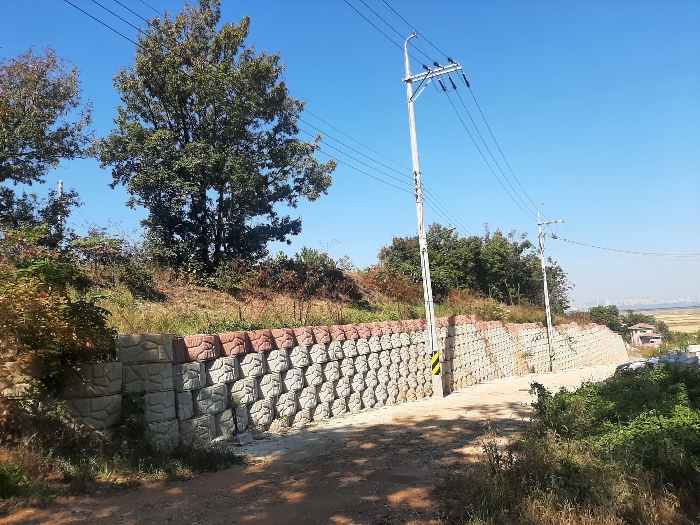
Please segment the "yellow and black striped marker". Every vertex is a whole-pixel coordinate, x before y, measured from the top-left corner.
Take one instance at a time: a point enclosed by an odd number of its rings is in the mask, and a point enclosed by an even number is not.
[[[435,350],[431,356],[431,366],[432,374],[435,375],[440,375],[440,371],[439,352],[436,351]]]

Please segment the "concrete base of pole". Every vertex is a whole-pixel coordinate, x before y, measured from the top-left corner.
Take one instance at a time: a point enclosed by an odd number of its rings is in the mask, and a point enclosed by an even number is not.
[[[442,375],[432,375],[432,392],[433,390],[432,397],[445,397],[445,391],[443,387],[443,380]]]

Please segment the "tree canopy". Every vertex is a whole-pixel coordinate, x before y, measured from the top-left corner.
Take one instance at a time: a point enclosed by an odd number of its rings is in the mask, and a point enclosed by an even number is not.
[[[114,80],[121,99],[114,131],[96,144],[95,152],[103,166],[112,166],[113,185],[123,184],[132,196],[128,204],[145,206],[150,213],[143,222],[151,242],[165,262],[180,264],[191,262],[211,269],[225,259],[238,257],[259,258],[266,254],[269,241],[284,241],[300,232],[302,219],[278,214],[276,204],[296,207],[300,198],[315,200],[329,188],[335,162],[319,163],[313,154],[319,148],[318,141],[304,142],[298,139],[297,121],[305,103],[289,96],[279,54],[256,53],[254,47],[245,43],[249,30],[249,18],[217,28],[221,18],[219,0],[201,0],[193,7],[186,7],[176,18],[154,18],[139,40],[134,67],[123,68]]]
[[[91,104],[82,102],[77,69],[58,57],[48,46],[43,54],[36,54],[32,49],[13,58],[0,60],[0,183],[6,181],[29,184],[43,181],[43,177],[48,170],[57,167],[61,160],[75,158],[82,155],[91,137],[88,128],[91,122]]]
[[[539,305],[544,305],[542,276],[540,260],[525,234],[518,236],[514,232],[504,235],[498,230],[492,234],[487,229],[483,237],[475,236],[464,238],[457,233],[437,223],[433,223],[428,227],[427,238],[433,291],[438,298],[446,296],[451,289],[468,289],[486,297],[490,297],[509,304],[529,303]],[[417,236],[393,238],[391,245],[382,248],[379,254],[380,265],[393,274],[408,276],[414,283],[421,283],[420,259]],[[571,288],[564,271],[550,259],[547,267],[548,285],[552,310],[557,313],[563,312],[569,306],[568,293]]]

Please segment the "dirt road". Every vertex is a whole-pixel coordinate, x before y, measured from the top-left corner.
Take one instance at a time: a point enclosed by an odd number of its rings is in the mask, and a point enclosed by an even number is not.
[[[607,377],[614,371],[614,365],[545,374],[535,374],[491,381],[454,393],[443,399],[427,399],[346,416],[286,435],[257,441],[240,449],[261,460],[254,465],[203,475],[188,481],[157,484],[94,496],[60,499],[48,507],[35,509],[19,509],[0,520],[0,524],[63,524],[74,523],[114,525],[148,524],[199,525],[264,523],[277,525],[306,524],[358,525],[363,524],[439,524],[439,510],[432,499],[431,491],[454,464],[479,459],[481,438],[489,431],[507,439],[531,413],[529,386],[534,380],[553,388],[578,386],[582,381]]]

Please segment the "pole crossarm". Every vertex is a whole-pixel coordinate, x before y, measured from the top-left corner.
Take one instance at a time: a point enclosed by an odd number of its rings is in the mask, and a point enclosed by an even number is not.
[[[444,66],[440,66],[439,68],[431,69],[428,71],[414,75],[408,75],[402,80],[407,83],[412,83],[421,82],[428,79],[437,77],[459,71],[462,71],[462,67],[459,63],[455,63]]]

